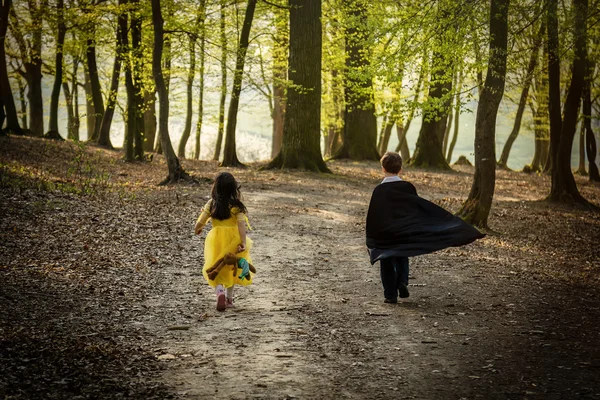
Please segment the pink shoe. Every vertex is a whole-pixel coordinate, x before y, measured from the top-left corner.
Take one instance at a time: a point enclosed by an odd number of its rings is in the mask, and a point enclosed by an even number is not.
[[[224,311],[226,308],[226,299],[225,295],[223,291],[221,291],[217,293],[217,298],[216,309],[219,311]]]
[[[226,301],[226,308],[233,308],[235,307],[233,303],[233,299],[231,299],[227,298]]]

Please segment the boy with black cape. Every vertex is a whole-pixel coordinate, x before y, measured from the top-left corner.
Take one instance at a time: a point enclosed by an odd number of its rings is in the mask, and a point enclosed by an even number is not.
[[[418,196],[415,188],[411,183],[404,181],[398,176],[402,166],[402,158],[397,152],[386,152],[381,160],[382,170],[385,176],[382,182],[374,189],[367,214],[366,229],[366,244],[369,250],[371,265],[379,260],[382,284],[386,303],[396,303],[398,295],[402,298],[409,297],[408,286],[409,267],[408,257],[426,254],[449,247],[463,246],[486,236],[475,228],[437,205]]]

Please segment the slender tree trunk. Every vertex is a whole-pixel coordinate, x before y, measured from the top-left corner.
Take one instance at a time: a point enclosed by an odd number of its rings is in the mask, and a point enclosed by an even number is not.
[[[388,118],[390,117],[390,113],[388,112],[382,115],[382,123],[380,127],[377,142],[378,153],[379,151],[381,154],[381,148],[384,134],[385,128],[388,122]]]
[[[162,71],[162,56],[164,36],[164,21],[162,15],[160,0],[151,0],[152,8],[152,18],[154,30],[154,44],[152,66],[155,83],[158,92],[159,98],[160,113],[159,118],[159,133],[162,149],[167,162],[168,170],[168,176],[163,183],[173,183],[183,179],[188,180],[191,178],[182,168],[172,146],[168,130],[169,106],[168,95]]]
[[[67,139],[71,139],[73,135],[74,119],[74,111],[73,96],[70,90],[69,84],[66,81],[62,83],[62,87],[67,109]]]
[[[29,1],[29,9],[33,23],[32,26],[32,31],[28,32],[29,36],[30,49],[29,60],[24,63],[26,71],[28,86],[29,116],[29,127],[30,133],[36,136],[43,136],[44,132],[44,116],[42,86],[42,30],[43,23],[41,7],[37,7],[37,2]]]
[[[29,129],[30,133],[36,136],[42,136],[44,133],[44,124],[42,88],[42,63],[41,56],[34,52],[31,62],[24,63],[27,71],[29,112]]]
[[[136,116],[137,112],[136,96],[135,89],[133,71],[135,69],[133,60],[135,56],[133,53],[133,46],[129,46],[129,36],[125,35],[122,39],[122,47],[128,49],[128,55],[125,70],[125,82],[127,97],[127,103],[125,117],[125,131],[124,140],[125,160],[131,162],[135,160],[135,153],[134,149],[135,141],[135,132],[137,129],[137,120]],[[127,24],[128,17],[125,14],[123,23]],[[127,28],[126,32],[130,30]]]
[[[492,0],[490,8],[490,25],[489,62],[487,74],[484,86],[477,109],[475,133],[475,170],[474,179],[469,196],[458,213],[464,220],[474,225],[486,228],[495,188],[495,133],[497,112],[504,92],[507,56],[509,0]]]
[[[4,114],[6,119],[6,131],[16,134],[22,134],[23,132],[19,124],[16,108],[9,81],[7,67],[5,49],[5,41],[8,25],[9,14],[12,4],[12,0],[0,0],[0,108]],[[0,125],[0,130],[2,129],[2,125]]]
[[[586,145],[585,140],[586,132],[586,128],[584,120],[584,116],[582,116],[581,121],[579,125],[579,164],[576,173],[583,176],[587,176],[586,163]]]
[[[537,110],[530,99],[529,104],[533,116],[534,124],[534,133],[535,137],[534,146],[534,155],[531,164],[524,166],[523,171],[528,173],[535,172],[539,172],[542,167],[542,149],[543,125],[543,116],[540,110],[543,107],[539,104]]]
[[[531,164],[524,167],[524,172],[539,172],[544,170],[548,159],[549,147],[549,118],[548,109],[549,111],[548,77],[547,64],[548,50],[546,45],[544,45],[542,58],[544,67],[535,79],[540,81],[539,85],[535,86],[535,95],[537,102],[537,110],[531,100],[529,102],[534,121],[535,143],[535,147],[534,156]]]
[[[145,120],[143,110],[144,105],[143,86],[143,66],[142,62],[143,58],[142,49],[142,22],[140,0],[130,0],[137,12],[132,13],[130,22],[131,26],[131,49],[133,68],[132,72],[133,78],[136,128],[133,133],[134,149],[134,158],[140,161],[144,159],[144,150]]]
[[[64,20],[64,0],[57,0],[56,6],[57,18],[57,40],[55,62],[55,78],[51,95],[50,113],[49,130],[45,136],[51,139],[62,140],[58,127],[58,106],[63,77],[63,49],[66,32],[66,28]]]
[[[463,80],[463,72],[462,67],[460,69],[459,67],[456,100],[454,112],[454,129],[453,136],[450,143],[446,158],[447,163],[450,164],[452,159],[453,152],[456,145],[460,127],[460,116],[461,102],[460,91],[462,90]]]
[[[95,122],[92,137],[88,139],[97,143],[100,134],[100,130],[104,113],[104,103],[98,73],[96,51],[96,44],[94,39],[88,39],[87,42],[86,58],[87,58],[89,78],[91,91],[92,101],[95,117]]]
[[[274,158],[279,152],[281,148],[283,137],[283,133],[285,109],[285,92],[287,76],[287,48],[288,44],[287,29],[282,25],[287,24],[287,18],[284,12],[277,10],[275,13],[275,27],[276,31],[275,36],[273,54],[273,112],[272,116],[273,122],[271,158]]]
[[[330,156],[337,153],[341,145],[341,137],[343,128],[342,124],[344,120],[343,93],[344,90],[343,85],[342,78],[335,67],[331,72],[332,81],[331,85],[332,97],[332,102],[333,112],[330,116],[333,121],[328,125],[328,141],[326,150],[326,154]]]
[[[86,120],[87,136],[88,142],[93,135],[96,124],[96,116],[92,96],[91,83],[87,63],[84,63],[84,87],[86,110]]]
[[[344,3],[346,17],[348,25],[345,36],[346,42],[346,63],[344,96],[345,102],[344,124],[341,149],[332,158],[348,158],[356,160],[378,160],[380,156],[377,147],[377,125],[373,95],[373,84],[370,70],[370,40],[367,25],[367,9],[368,3],[364,0],[349,0]]]
[[[19,76],[17,76],[17,80],[19,96],[20,108],[20,113],[17,114],[21,117],[21,129],[27,129],[27,108],[26,91],[25,87],[26,83],[23,83],[23,79]]]
[[[575,43],[574,49],[575,55],[572,66],[572,75],[565,102],[563,114],[563,118],[560,134],[551,141],[552,161],[552,184],[548,200],[555,202],[574,203],[590,206],[589,202],[582,197],[577,188],[571,168],[571,151],[577,123],[585,79],[587,54],[587,37],[586,28],[587,0],[573,0],[573,6],[575,17],[574,21]],[[553,80],[550,76],[550,116],[552,125],[553,109]],[[549,47],[551,56],[554,50]],[[551,124],[551,139],[553,133]],[[558,59],[554,60],[558,63]]]
[[[200,26],[200,59],[199,82],[198,107],[198,117],[196,127],[194,157],[197,161],[200,157],[200,142],[203,119],[203,107],[205,72],[205,55],[206,29],[205,25],[206,17],[206,7],[205,0],[200,0],[199,10]]]
[[[529,94],[529,91],[539,56],[539,51],[545,29],[545,25],[543,22],[536,37],[528,65],[524,82],[513,127],[511,132],[505,144],[499,161],[498,162],[498,166],[502,168],[508,168],[507,163],[512,146],[514,142],[517,138],[520,130],[522,119]]]
[[[117,99],[121,68],[127,41],[127,16],[125,12],[119,12],[116,34],[116,50],[110,87],[108,95],[106,109],[101,121],[98,139],[98,144],[109,148],[113,148],[110,138],[110,131],[116,103]],[[127,4],[127,0],[119,0],[119,5]]]
[[[322,159],[320,144],[321,84],[322,40],[321,9],[321,0],[287,0],[290,10],[289,79],[293,84],[288,90],[282,149],[277,155],[266,168],[303,169],[325,172],[330,172]]]
[[[418,80],[416,86],[415,92],[410,110],[409,115],[403,127],[397,126],[398,144],[395,150],[397,152],[401,152],[404,144],[407,151],[408,149],[405,138],[414,117],[415,112],[417,103],[420,95],[424,80],[427,62],[427,55],[424,55],[422,64],[420,70]],[[403,154],[402,157],[406,163],[409,159],[409,157],[405,158]]]
[[[154,145],[156,138],[157,123],[156,116],[156,93],[155,89],[149,90],[145,86],[143,96],[144,110],[143,115],[145,131],[144,134],[144,150],[147,152],[154,152]]]
[[[448,121],[444,132],[443,141],[443,148],[442,150],[447,159],[450,132],[452,125],[452,112],[457,107],[451,107],[448,113]],[[457,82],[457,77],[458,73],[454,70],[452,86],[456,88]],[[453,95],[451,100],[451,104],[457,101],[456,99],[459,95],[458,90],[455,90],[455,94]]]
[[[250,32],[257,0],[248,0],[247,6],[236,57],[236,67],[234,73],[233,85],[228,114],[226,132],[223,161],[220,166],[237,167],[242,167],[243,165],[238,159],[236,151],[236,134],[237,116],[239,105],[239,99],[241,91],[246,54],[248,46]]]
[[[219,106],[219,118],[218,131],[213,160],[218,161],[220,157],[223,137],[225,110],[225,105],[227,90],[227,41],[225,19],[225,0],[221,0],[220,22],[221,58],[221,94]]]
[[[554,163],[558,157],[558,153],[562,126],[561,107],[560,78],[559,43],[558,32],[558,17],[557,12],[558,0],[548,0],[547,20],[548,30],[547,29],[548,55],[549,107],[550,137],[550,144],[549,159],[546,164],[545,171],[549,171],[554,167]]]
[[[432,61],[431,84],[429,91],[429,98],[428,103],[433,104],[441,103],[441,106],[432,106],[426,107],[423,111],[423,121],[411,163],[411,165],[418,167],[427,167],[447,170],[451,169],[447,162],[443,153],[441,131],[443,135],[447,121],[448,110],[451,106],[451,96],[452,84],[451,79],[445,78],[446,71],[451,67],[451,61],[444,55],[435,50]]]
[[[183,132],[178,147],[178,157],[185,158],[185,149],[191,133],[192,121],[192,113],[193,83],[195,74],[196,64],[196,48],[195,43],[196,39],[193,34],[189,36],[189,52],[190,60],[187,81],[187,97],[186,118]]]
[[[388,148],[392,130],[395,124],[395,122],[393,118],[389,118],[385,124],[382,127],[383,132],[382,133],[382,137],[380,143],[379,152],[380,154],[384,154],[387,150]]]
[[[591,86],[592,74],[594,67],[592,62],[588,60],[588,66],[583,96],[583,107],[584,123],[586,130],[586,149],[589,165],[589,173],[590,181],[600,182],[600,174],[595,161],[597,152],[597,148],[595,136],[592,129],[591,118],[592,111],[591,104],[592,106],[591,97]]]
[[[73,60],[72,92],[73,102],[73,117],[74,117],[72,129],[69,139],[79,141],[80,139],[80,128],[81,122],[79,108],[79,92],[78,73],[78,69],[80,61],[79,57],[75,57]]]
[[[165,83],[165,87],[167,99],[169,98],[170,88],[171,69],[172,59],[172,44],[170,36],[166,36],[164,43],[162,62],[163,78]],[[160,138],[160,133],[157,137],[157,140],[154,151],[158,154],[163,154],[161,137]]]

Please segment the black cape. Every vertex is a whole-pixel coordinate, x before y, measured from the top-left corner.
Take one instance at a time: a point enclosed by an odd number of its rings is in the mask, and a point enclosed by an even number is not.
[[[485,236],[474,227],[435,204],[418,196],[415,188],[411,183],[404,181],[399,181],[380,184],[374,189],[367,214],[366,229],[366,244],[369,250],[371,263],[390,257],[409,257],[426,254],[449,247],[455,247],[465,245]]]

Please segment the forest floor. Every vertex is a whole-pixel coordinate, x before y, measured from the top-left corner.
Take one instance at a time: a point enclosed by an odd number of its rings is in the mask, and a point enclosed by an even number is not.
[[[185,160],[183,166],[199,183],[158,187],[167,172],[163,159],[157,156],[151,163],[123,163],[119,152],[39,139],[11,137],[0,139],[0,399],[168,399],[600,399],[600,214],[539,201],[549,192],[549,176],[498,170],[495,200],[489,222],[496,233],[470,245],[411,259],[410,298],[393,305],[384,303],[377,264],[370,266],[364,243],[364,222],[371,191],[381,178],[377,163],[331,162],[332,175],[258,170],[257,165],[232,171],[241,183],[253,230],[253,261],[258,271],[253,285],[236,290],[236,308],[217,313],[214,293],[202,279],[203,237],[193,235],[193,224],[208,196],[212,179],[220,170],[214,162]],[[474,168],[462,166],[445,173],[407,168],[403,177],[414,183],[420,195],[456,212],[469,192]],[[582,195],[600,205],[600,186],[576,177]]]

